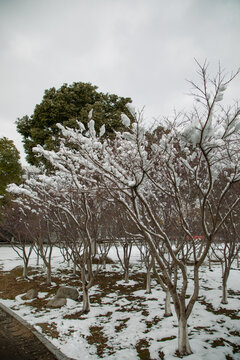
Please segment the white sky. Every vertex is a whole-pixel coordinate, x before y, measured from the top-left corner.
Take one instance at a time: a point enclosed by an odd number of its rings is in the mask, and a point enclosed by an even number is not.
[[[228,72],[237,70],[240,65],[240,0],[57,0],[0,0],[0,137],[5,136],[13,140],[20,151],[24,162],[24,155],[20,136],[16,131],[15,122],[18,117],[32,114],[36,104],[41,102],[44,90],[53,87],[59,88],[63,83],[88,82],[98,86],[100,91],[114,93],[120,96],[131,97],[135,106],[139,108],[145,107],[145,114],[148,121],[155,117],[171,114],[174,108],[180,110],[189,105],[192,100],[187,94],[190,89],[185,79],[196,79],[194,57],[201,63],[207,58],[213,71],[218,65],[218,60]],[[239,98],[240,82],[239,77],[225,95],[230,98]]]

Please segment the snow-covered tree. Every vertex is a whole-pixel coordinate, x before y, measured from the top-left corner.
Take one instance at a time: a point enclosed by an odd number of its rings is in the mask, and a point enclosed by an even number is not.
[[[76,180],[72,173],[62,169],[56,172],[55,175],[49,176],[41,174],[28,179],[20,187],[13,184],[9,186],[8,190],[16,196],[18,196],[17,201],[23,209],[28,208],[36,214],[36,222],[30,235],[34,238],[36,250],[42,258],[47,269],[47,280],[49,284],[51,280],[51,255],[53,246],[57,244],[67,252],[69,258],[73,261],[74,265],[81,273],[81,282],[83,294],[83,312],[88,312],[90,308],[89,295],[89,289],[93,286],[95,274],[93,267],[92,259],[95,255],[96,232],[98,219],[98,215],[97,202],[95,202],[95,193],[91,194],[85,185]]]
[[[192,112],[178,115],[171,121],[167,121],[160,127],[165,130],[148,135],[141,123],[141,113],[133,124],[123,117],[124,125],[129,126],[129,130],[122,133],[117,133],[114,141],[102,137],[105,128],[100,129],[99,136],[96,132],[93,119],[89,120],[88,129],[80,122],[79,129],[65,128],[59,125],[63,135],[62,143],[59,152],[47,151],[39,145],[35,150],[39,155],[43,155],[53,166],[66,174],[70,173],[75,185],[81,192],[94,193],[102,190],[108,195],[108,199],[119,203],[144,239],[154,259],[159,276],[164,286],[170,291],[178,321],[178,352],[182,356],[192,353],[188,338],[187,325],[195,303],[198,297],[200,284],[199,272],[219,231],[236,209],[240,199],[239,192],[233,192],[227,208],[225,201],[232,189],[240,180],[239,142],[240,134],[240,111],[236,103],[232,108],[225,109],[220,103],[227,87],[235,75],[227,79],[220,68],[215,78],[210,79],[206,64],[199,65],[200,85],[191,82],[193,89],[193,93],[196,100]],[[193,292],[189,293],[188,264],[193,270]],[[169,267],[174,267],[178,273],[179,281],[169,271]],[[170,212],[173,219],[170,224],[166,219]]]
[[[228,294],[227,289],[228,279],[230,274],[231,268],[238,255],[240,251],[240,232],[239,211],[239,205],[230,215],[225,223],[223,224],[221,234],[216,238],[212,248],[212,261],[217,262],[221,264],[222,272],[222,295],[221,304],[228,304]]]
[[[27,279],[28,273],[28,268],[30,257],[32,253],[34,244],[30,235],[31,231],[31,226],[33,215],[29,208],[24,209],[16,203],[13,203],[6,207],[4,219],[1,225],[0,233],[2,237],[5,241],[9,242],[13,249],[23,261],[23,278]]]

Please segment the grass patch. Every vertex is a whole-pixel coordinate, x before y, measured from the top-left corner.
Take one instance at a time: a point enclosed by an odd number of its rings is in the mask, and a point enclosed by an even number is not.
[[[199,303],[200,303],[203,305],[205,305],[206,310],[216,315],[223,315],[227,316],[232,319],[235,320],[239,320],[240,318],[240,317],[237,310],[223,308],[221,307],[215,310],[211,303],[206,302],[205,298],[201,297],[203,298],[199,299]]]
[[[83,320],[88,318],[83,316],[82,317],[83,313],[82,311],[77,311],[79,312],[76,312],[72,314],[70,314],[63,316],[63,319],[68,319],[72,320],[74,319]]]
[[[159,342],[163,342],[175,339],[177,337],[173,335],[174,336],[164,337],[158,340]]]
[[[105,314],[101,314],[96,317],[103,317],[110,318],[112,316],[112,312],[108,312]]]
[[[152,327],[157,325],[161,320],[158,316],[155,316],[152,320],[148,321],[148,320],[145,321],[146,325],[146,329],[147,328],[145,332],[146,333],[148,333],[151,329]]]
[[[32,285],[30,281],[22,278],[22,274],[23,268],[19,266],[11,270],[12,271],[0,273],[0,284],[1,298],[6,299],[14,300],[16,296],[22,293],[26,292],[32,288]]]
[[[218,346],[225,347],[227,343],[228,344],[232,347],[233,351],[233,353],[235,353],[239,354],[240,352],[240,345],[233,343],[230,341],[226,339],[220,338],[218,338],[216,339],[211,342],[210,343],[213,348],[220,347]]]
[[[104,263],[107,264],[115,264],[115,262],[109,257],[103,258],[105,257],[95,257],[94,259],[93,257],[92,263],[95,264],[99,264],[103,265]]]
[[[124,319],[120,319],[116,321],[120,322],[120,324],[115,326],[115,332],[120,332],[125,328],[127,328],[127,324],[126,324],[129,320],[131,318],[128,318]]]
[[[198,332],[202,330],[207,333],[210,334],[214,334],[214,333],[218,331],[214,329],[213,329],[208,326],[195,326],[197,327],[193,327],[193,329],[189,332],[189,336],[194,334],[194,333]]]
[[[136,348],[139,359],[144,360],[151,360],[149,349],[149,342],[145,339],[141,339],[137,342],[136,347]]]
[[[94,345],[96,346],[97,352],[98,357],[102,358],[106,358],[105,356],[107,351],[108,355],[109,355],[114,353],[113,349],[107,345],[108,339],[104,334],[103,329],[103,327],[99,326],[90,326],[89,329],[91,335],[87,336],[86,338],[89,344]]]
[[[58,338],[59,336],[59,332],[57,330],[57,324],[54,322],[50,323],[37,323],[36,325],[41,327],[42,331],[49,336],[53,338]]]

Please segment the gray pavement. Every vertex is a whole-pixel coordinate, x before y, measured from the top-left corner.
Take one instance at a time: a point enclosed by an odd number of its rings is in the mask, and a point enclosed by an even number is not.
[[[0,359],[3,360],[71,360],[63,354],[52,344],[30,325],[10,310],[0,303]]]

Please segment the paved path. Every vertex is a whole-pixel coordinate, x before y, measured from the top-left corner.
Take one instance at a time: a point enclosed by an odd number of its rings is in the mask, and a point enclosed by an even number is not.
[[[36,336],[33,331],[30,330],[30,325],[24,324],[25,322],[21,320],[21,322],[17,320],[17,315],[11,316],[11,311],[7,310],[1,303],[0,310],[0,360],[46,360],[69,359],[66,357],[56,349],[52,351],[48,351],[49,344],[44,344],[45,340],[41,341],[39,336]]]

